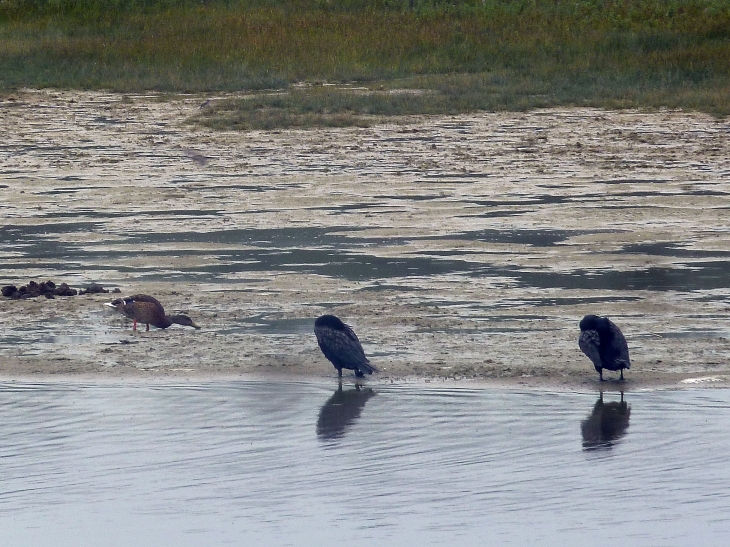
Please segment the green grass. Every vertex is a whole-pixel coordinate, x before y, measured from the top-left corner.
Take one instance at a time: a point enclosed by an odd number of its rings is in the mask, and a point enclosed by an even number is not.
[[[476,110],[514,110],[563,105],[586,105],[612,108],[635,107],[676,107],[728,115],[730,105],[730,2],[719,0],[452,0],[233,0],[223,1],[147,0],[0,0],[0,90],[33,87],[183,92],[285,90],[281,93],[259,93],[250,100],[230,101],[205,111],[200,121],[216,127],[263,128],[291,126],[367,124],[375,116],[469,112]],[[326,86],[291,87],[295,82],[354,84],[368,91]],[[386,93],[393,89],[426,90],[420,93]]]

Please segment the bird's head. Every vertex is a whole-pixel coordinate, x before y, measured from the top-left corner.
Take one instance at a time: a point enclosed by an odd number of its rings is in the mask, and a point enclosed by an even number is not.
[[[339,330],[344,330],[348,327],[337,317],[333,315],[323,315],[315,320],[315,327],[325,327],[334,329]]]
[[[194,323],[192,319],[186,315],[178,315],[170,316],[169,319],[172,323],[178,324],[195,328],[196,329],[200,329],[201,327]]]
[[[105,305],[118,310],[122,308],[125,304],[125,303],[124,299],[118,298],[120,299],[116,299],[109,303],[105,303]]]
[[[580,327],[581,331],[592,330],[601,331],[605,331],[609,329],[609,322],[607,318],[594,315],[586,315],[580,322]]]

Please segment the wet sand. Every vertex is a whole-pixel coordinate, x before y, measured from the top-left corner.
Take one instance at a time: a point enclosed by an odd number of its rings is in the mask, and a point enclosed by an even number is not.
[[[333,312],[352,324],[380,374],[369,382],[466,382],[554,389],[636,389],[690,386],[726,386],[730,378],[730,337],[728,283],[730,267],[730,123],[697,113],[569,109],[392,120],[364,128],[239,133],[210,131],[187,123],[206,96],[170,97],[30,90],[0,99],[0,125],[9,129],[0,149],[1,285],[52,279],[78,288],[93,282],[130,294],[147,293],[160,298],[169,313],[188,313],[202,328],[199,332],[181,327],[131,334],[131,322],[103,306],[111,294],[14,301],[0,298],[0,377],[45,375],[148,378],[259,377],[334,378],[335,371],[319,352],[312,331],[314,317]],[[587,312],[608,315],[626,333],[633,361],[626,382],[599,383],[593,367],[577,348],[578,322]]]

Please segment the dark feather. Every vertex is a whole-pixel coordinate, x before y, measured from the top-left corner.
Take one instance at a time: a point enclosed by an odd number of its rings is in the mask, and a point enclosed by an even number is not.
[[[600,344],[600,339],[597,331],[592,330],[581,331],[579,339],[579,347],[583,352],[592,361],[597,371],[603,368],[599,350]]]
[[[630,369],[630,362],[628,345],[624,336],[618,327],[606,317],[601,317],[593,315],[587,315],[580,322],[581,333],[578,341],[580,349],[587,355],[602,378],[602,370],[605,369],[613,371],[626,369]]]
[[[353,370],[358,374],[378,372],[377,368],[371,365],[365,354],[359,339],[351,328],[333,315],[323,315],[316,320],[314,330],[320,348],[325,356],[339,372],[343,369]]]

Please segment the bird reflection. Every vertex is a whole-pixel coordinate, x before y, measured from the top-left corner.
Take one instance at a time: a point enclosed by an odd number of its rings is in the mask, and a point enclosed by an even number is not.
[[[611,447],[615,442],[625,435],[629,422],[631,408],[623,399],[625,393],[621,392],[621,400],[605,403],[603,399],[603,391],[598,398],[591,413],[581,424],[584,450],[594,450]]]
[[[343,390],[342,383],[339,383],[339,387],[321,408],[316,428],[317,434],[322,440],[335,440],[343,436],[347,430],[359,417],[366,402],[376,393],[370,388],[363,388],[360,384],[356,384],[354,389]]]

